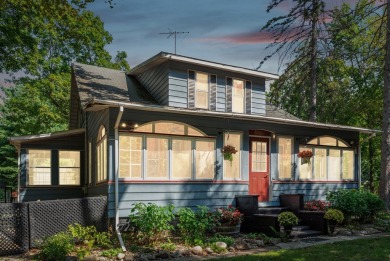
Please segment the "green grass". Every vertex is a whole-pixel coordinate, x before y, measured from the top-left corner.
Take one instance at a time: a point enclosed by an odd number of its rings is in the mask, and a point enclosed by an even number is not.
[[[390,237],[383,237],[385,238],[367,239],[362,239],[350,241],[339,242],[331,244],[319,245],[302,249],[286,250],[272,251],[254,255],[240,256],[226,259],[230,261],[249,261],[253,260],[282,261],[330,261],[328,260],[337,261],[364,261],[368,260],[373,261],[377,260],[382,261],[390,260]]]

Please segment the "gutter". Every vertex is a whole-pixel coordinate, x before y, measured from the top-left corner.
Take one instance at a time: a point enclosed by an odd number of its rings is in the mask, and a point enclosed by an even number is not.
[[[115,154],[114,152],[115,158],[114,156],[115,161],[114,165],[115,169],[114,174],[115,181],[114,185],[115,209],[115,227],[119,242],[123,251],[126,252],[126,248],[122,239],[120,230],[119,229],[119,183],[118,179],[119,173],[119,132],[118,130],[121,119],[124,111],[124,107],[120,105],[114,128],[115,134]]]
[[[369,141],[370,139],[375,137],[376,135],[375,131],[374,133],[373,133],[369,136],[364,139],[363,140],[363,141],[359,143],[358,150],[358,157],[359,163],[358,161],[359,167],[359,188],[361,187],[362,179],[361,161],[361,145],[364,143]]]

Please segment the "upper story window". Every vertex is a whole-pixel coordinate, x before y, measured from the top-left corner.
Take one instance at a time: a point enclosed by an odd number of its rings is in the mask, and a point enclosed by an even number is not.
[[[99,130],[97,141],[96,149],[96,153],[97,177],[96,181],[99,182],[103,181],[107,179],[107,135],[106,130],[104,126],[101,126]]]
[[[196,108],[207,109],[209,108],[209,75],[205,73],[196,72],[195,75],[196,84],[195,85],[195,106]]]
[[[233,79],[232,90],[232,112],[240,113],[244,113],[245,109],[245,89],[244,82],[243,80]]]

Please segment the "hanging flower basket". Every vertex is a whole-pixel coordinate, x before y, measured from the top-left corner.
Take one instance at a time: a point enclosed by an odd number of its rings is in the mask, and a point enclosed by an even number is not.
[[[298,153],[298,157],[301,158],[301,165],[305,164],[309,164],[310,162],[310,160],[313,155],[312,151],[310,150],[303,150]]]
[[[234,146],[230,145],[227,145],[222,148],[221,149],[222,155],[223,153],[224,160],[227,160],[231,162],[233,161],[233,154],[237,153],[237,151]]]
[[[17,198],[18,196],[18,192],[17,191],[13,191],[11,194],[12,199],[13,198]]]

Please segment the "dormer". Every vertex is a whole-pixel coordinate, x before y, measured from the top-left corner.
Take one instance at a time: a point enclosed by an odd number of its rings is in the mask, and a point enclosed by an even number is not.
[[[268,80],[274,80],[279,77],[276,75],[235,66],[218,63],[162,52],[132,69],[130,74],[136,78],[161,105],[182,108],[246,114],[265,115],[266,110],[265,89],[265,82]]]

